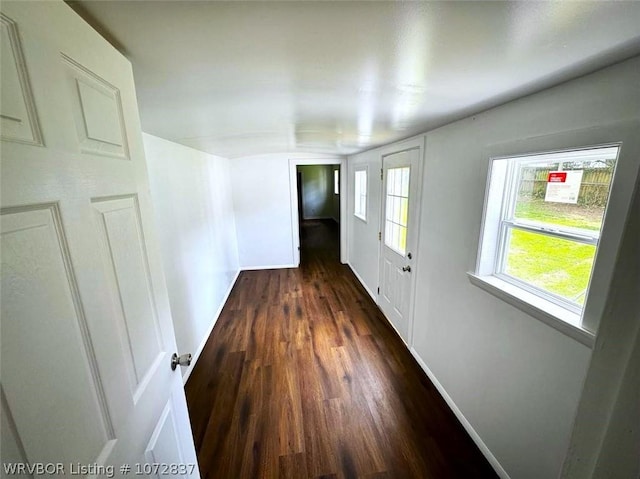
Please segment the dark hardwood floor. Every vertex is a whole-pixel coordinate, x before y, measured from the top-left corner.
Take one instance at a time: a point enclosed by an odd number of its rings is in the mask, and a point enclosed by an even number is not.
[[[494,472],[347,266],[338,263],[338,226],[321,220],[303,223],[301,268],[242,272],[185,388],[202,478],[473,478],[496,477]]]

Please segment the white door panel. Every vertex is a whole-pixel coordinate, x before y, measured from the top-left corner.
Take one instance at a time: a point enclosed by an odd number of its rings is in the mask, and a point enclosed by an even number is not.
[[[153,372],[151,368],[161,355],[168,352],[163,351],[158,322],[158,318],[151,288],[151,282],[140,221],[140,214],[136,196],[94,199],[92,203],[96,211],[95,222],[101,237],[101,255],[110,280],[113,309],[119,312],[117,319],[120,327],[121,341],[124,345],[125,356],[122,366],[126,370],[135,396],[139,394],[139,388],[147,375]]]
[[[70,476],[69,463],[108,465],[145,462],[147,449],[167,407],[171,410],[174,440],[157,449],[153,460],[170,463],[177,457],[187,465],[196,461],[180,373],[169,368],[175,342],[166,288],[155,235],[138,114],[130,63],[62,2],[2,2],[2,139],[1,242],[2,254],[1,379],[3,418],[3,439],[28,462],[65,462],[65,475]],[[15,60],[15,68],[5,61],[5,52]],[[5,84],[13,98],[5,105]],[[199,477],[197,466],[185,477]]]
[[[165,407],[155,428],[145,452],[145,463],[154,464],[162,463],[172,465],[168,468],[148,470],[149,475],[158,479],[163,478],[183,478],[188,477],[190,467],[187,467],[181,453],[180,442],[180,429],[178,416],[173,405],[173,401],[169,401]],[[172,466],[177,464],[177,468]]]
[[[420,159],[421,147],[384,155],[383,160],[382,222],[381,227],[382,234],[381,243],[381,279],[379,303],[382,310],[405,342],[410,344],[410,322],[412,311],[418,229],[417,225],[421,175],[420,174]]]
[[[1,219],[2,277],[2,358],[16,358],[16,365],[3,361],[2,386],[7,402],[8,410],[16,425],[30,462],[67,462],[76,459],[84,463],[94,462],[113,437],[99,379],[92,374],[95,364],[87,328],[71,266],[68,258],[56,207],[43,205],[40,209],[4,210]],[[64,446],[75,437],[82,437],[83,441],[71,452]],[[60,388],[62,380],[74,385],[73,389]],[[47,439],[55,435],[59,439],[50,445]],[[94,419],[90,424],[86,418]]]
[[[69,97],[80,148],[83,153],[106,156],[123,159],[129,159],[120,90],[70,57],[63,54],[61,58],[66,67],[65,83],[69,93]]]
[[[15,23],[3,15],[0,19],[0,29],[1,33],[0,42],[0,57],[2,76],[2,82],[0,106],[0,127],[2,131],[2,138],[24,143],[38,145],[42,143],[41,135],[33,102],[33,98],[27,76],[23,54]]]
[[[9,463],[26,463],[26,458],[22,446],[19,444],[15,424],[10,414],[4,395],[0,390],[0,439],[2,458],[2,462]],[[8,474],[2,467],[0,470],[0,478],[14,477],[16,475]]]

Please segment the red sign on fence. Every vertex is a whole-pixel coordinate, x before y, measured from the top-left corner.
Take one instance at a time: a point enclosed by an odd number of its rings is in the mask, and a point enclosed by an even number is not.
[[[583,173],[583,170],[573,170],[569,171],[553,171],[549,172],[545,197],[545,201],[561,203],[576,204],[579,196]]]
[[[549,172],[548,177],[548,183],[565,183],[567,178],[567,173],[565,172]]]

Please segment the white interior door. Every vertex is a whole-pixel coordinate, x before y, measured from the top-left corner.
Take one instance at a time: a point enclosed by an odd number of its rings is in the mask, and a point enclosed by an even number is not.
[[[410,344],[410,321],[413,298],[417,243],[417,206],[419,202],[420,162],[420,147],[383,156],[383,205],[381,230],[380,281],[379,305],[405,342]]]
[[[0,109],[1,143],[1,364],[2,459],[3,463],[59,463],[65,476],[91,476],[113,466],[117,475],[122,464],[131,464],[131,476],[199,477],[180,373],[169,367],[175,343],[166,288],[155,237],[138,112],[130,63],[85,23],[67,5],[61,2],[1,2],[2,100]]]

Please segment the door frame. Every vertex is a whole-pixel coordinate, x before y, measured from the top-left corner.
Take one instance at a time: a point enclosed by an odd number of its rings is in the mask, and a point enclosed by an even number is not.
[[[416,232],[416,250],[414,254],[414,266],[412,270],[408,318],[408,328],[407,341],[404,341],[400,333],[392,322],[390,318],[385,317],[392,328],[410,350],[413,346],[413,332],[417,276],[419,261],[420,229],[422,188],[423,184],[424,164],[426,145],[426,134],[421,136],[408,139],[382,148],[379,153],[381,160],[381,172],[384,171],[384,157],[405,151],[416,149],[420,150],[418,161],[418,171],[416,176],[418,183],[416,190],[416,202],[418,210],[415,216],[416,220],[415,228]],[[384,225],[384,219],[386,205],[384,187],[385,183],[383,178],[381,178],[380,185],[380,194],[379,231],[381,235]],[[384,246],[382,239],[379,241],[378,260],[378,276],[380,285],[383,277],[381,269],[381,260],[383,256],[383,250]],[[376,296],[376,304],[380,307],[380,292]]]
[[[291,218],[292,240],[292,255],[294,267],[299,267],[300,263],[300,248],[298,205],[297,170],[297,166],[304,165],[336,165],[340,166],[339,186],[340,202],[340,261],[343,265],[347,263],[347,226],[345,220],[347,217],[347,201],[348,188],[346,180],[347,176],[346,171],[346,158],[342,157],[326,157],[322,158],[289,158]]]

